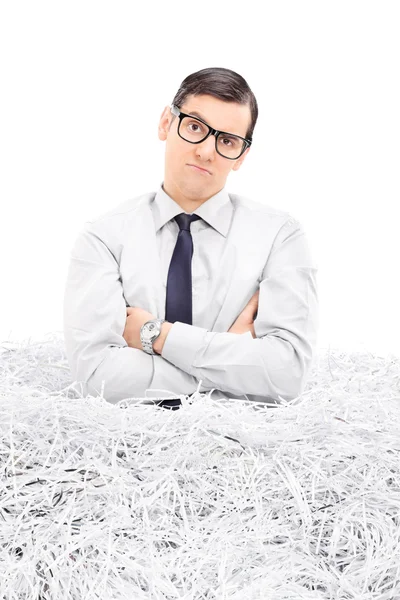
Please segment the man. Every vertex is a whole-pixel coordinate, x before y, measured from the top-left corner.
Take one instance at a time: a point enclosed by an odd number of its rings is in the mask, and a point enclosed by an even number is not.
[[[209,68],[190,75],[183,81],[171,105],[163,109],[157,134],[166,144],[164,179],[158,190],[124,202],[104,215],[90,222],[78,236],[72,251],[64,298],[64,330],[66,350],[73,378],[83,384],[85,393],[100,394],[108,401],[115,402],[125,398],[155,398],[154,392],[165,390],[177,396],[213,390],[212,398],[240,398],[271,404],[300,395],[304,389],[316,345],[318,314],[316,279],[317,268],[313,262],[304,232],[299,222],[286,212],[226,191],[225,184],[230,171],[238,170],[249,153],[258,112],[256,100],[246,81],[230,69]],[[180,406],[178,399],[162,406]]]

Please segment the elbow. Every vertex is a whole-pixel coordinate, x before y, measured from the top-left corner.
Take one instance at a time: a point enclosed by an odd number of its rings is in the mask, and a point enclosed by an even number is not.
[[[303,394],[308,380],[313,357],[313,347],[307,343],[300,346],[294,345],[290,342],[281,338],[274,337],[274,340],[270,340],[272,344],[271,350],[265,358],[266,387],[274,390],[273,396],[278,400],[281,398],[288,401],[294,400]]]
[[[303,353],[293,348],[293,352],[291,354],[287,372],[288,371],[286,391],[286,396],[288,400],[293,400],[298,397],[303,393],[307,383],[311,359]]]
[[[91,395],[96,398],[100,396],[105,400],[113,404],[125,399],[144,398],[149,387],[153,374],[153,364],[152,357],[141,351],[127,346],[123,347],[109,345],[100,349],[98,353],[91,353],[86,355],[84,349],[70,361],[71,374],[83,396]]]
[[[146,390],[150,386],[153,375],[153,360],[151,356],[140,350],[129,347],[121,337],[116,335],[106,337],[104,332],[93,333],[74,327],[64,326],[64,342],[72,380],[77,391],[85,397],[89,394],[94,397],[102,396],[108,402],[115,403],[128,398],[144,398]],[[121,346],[121,339],[126,344]]]
[[[306,386],[307,378],[307,373],[303,371],[303,374],[299,376],[290,375],[287,377],[286,384],[283,389],[284,393],[285,394],[281,394],[285,399],[290,401],[295,399],[302,395]]]
[[[266,389],[270,389],[272,391],[267,395],[279,402],[281,400],[291,401],[299,397],[304,392],[304,379],[295,377],[287,370],[286,375],[279,377],[269,378],[267,384]]]
[[[145,398],[146,389],[150,388],[150,384],[153,374],[153,364],[152,357],[137,349],[125,346],[127,347],[108,347],[104,358],[86,381],[87,391],[92,395],[101,396],[107,401],[111,403],[116,403],[122,400],[129,399],[136,399]]]

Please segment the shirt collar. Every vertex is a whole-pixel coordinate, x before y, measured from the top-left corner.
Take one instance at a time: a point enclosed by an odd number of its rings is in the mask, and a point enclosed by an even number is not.
[[[224,187],[216,194],[210,198],[195,210],[193,213],[199,216],[210,225],[225,237],[229,229],[233,211],[233,205],[228,193]],[[163,181],[156,193],[152,205],[152,209],[156,232],[168,222],[180,213],[185,212],[180,205],[167,194],[163,188]]]

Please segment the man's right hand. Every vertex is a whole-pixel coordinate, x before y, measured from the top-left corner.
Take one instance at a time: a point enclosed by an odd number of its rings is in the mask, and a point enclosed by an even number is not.
[[[252,334],[252,338],[256,338],[254,327],[254,320],[257,316],[259,295],[259,288],[256,293],[252,297],[246,306],[240,314],[234,323],[228,331],[232,333],[241,334],[245,333],[249,330]]]

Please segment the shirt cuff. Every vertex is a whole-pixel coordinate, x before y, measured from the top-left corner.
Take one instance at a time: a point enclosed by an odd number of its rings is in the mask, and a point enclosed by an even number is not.
[[[165,340],[162,351],[161,356],[173,364],[192,376],[192,366],[196,355],[205,343],[208,330],[203,328],[176,321],[171,328]]]

